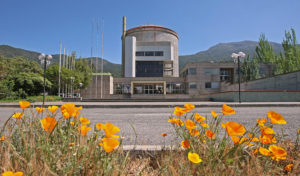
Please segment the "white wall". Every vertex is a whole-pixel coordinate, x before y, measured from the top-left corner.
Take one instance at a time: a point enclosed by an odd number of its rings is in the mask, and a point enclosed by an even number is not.
[[[136,56],[136,60],[139,61],[161,61],[170,60],[174,60],[174,58],[172,50],[171,45],[167,45],[155,46],[148,45],[150,46],[136,46],[136,51],[163,51],[164,56]],[[135,53],[134,54],[135,56]]]
[[[125,39],[125,77],[135,77],[135,63],[136,59],[135,55],[136,49],[136,37],[132,36],[127,36]]]

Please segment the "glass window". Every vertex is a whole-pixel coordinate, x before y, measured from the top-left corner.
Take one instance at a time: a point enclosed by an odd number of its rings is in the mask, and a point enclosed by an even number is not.
[[[218,75],[218,69],[212,68],[205,68],[205,71],[204,71],[206,75]]]
[[[211,84],[211,88],[219,88],[219,82],[212,82]]]
[[[166,86],[166,93],[169,94],[184,94],[185,92],[185,84],[183,83],[167,83]]]
[[[233,78],[233,68],[221,68],[220,71],[220,79],[221,81],[225,81],[232,82]]]
[[[144,56],[145,54],[145,52],[143,51],[137,51],[136,54],[136,56]]]
[[[145,54],[145,56],[154,56],[154,52],[152,51],[146,51]]]
[[[213,88],[214,89],[219,88],[219,82],[206,82],[205,84],[205,88]]]
[[[130,86],[131,88],[130,84],[116,83],[114,85],[114,94],[126,94],[130,93]]]
[[[163,51],[155,51],[155,56],[163,56],[164,52],[163,54]]]
[[[197,74],[196,69],[197,68],[188,68],[188,74],[191,75],[196,75]]]
[[[197,84],[193,82],[189,83],[189,88],[192,89],[196,89],[197,88]]]
[[[205,88],[211,88],[211,82],[205,82]]]
[[[136,61],[136,77],[163,77],[163,62],[161,61]]]

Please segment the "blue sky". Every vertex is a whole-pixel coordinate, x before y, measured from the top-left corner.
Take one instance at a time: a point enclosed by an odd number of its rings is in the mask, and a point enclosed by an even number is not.
[[[205,50],[214,45],[220,43],[247,40],[253,40],[257,41],[261,33],[265,33],[268,39],[275,42],[281,42],[284,36],[284,31],[293,27],[300,38],[300,0],[150,0],[33,0],[0,0],[0,44],[6,44],[15,47],[34,51],[43,52],[47,54],[59,53],[59,41],[61,40],[66,48],[70,51],[76,51],[78,56],[86,57],[90,57],[91,39],[91,26],[92,20],[97,18],[104,19],[104,40],[103,54],[104,58],[112,62],[117,63],[121,63],[121,47],[122,17],[127,15],[127,29],[141,25],[148,24],[155,24],[164,26],[175,30],[179,35],[179,55],[193,54],[200,51]],[[96,47],[96,34],[94,34],[94,52]],[[99,55],[101,55],[101,39],[99,42]]]

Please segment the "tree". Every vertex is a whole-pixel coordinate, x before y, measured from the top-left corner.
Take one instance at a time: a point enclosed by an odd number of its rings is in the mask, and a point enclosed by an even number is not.
[[[29,60],[25,58],[20,57],[12,58],[6,58],[0,57],[0,93],[5,97],[9,97],[20,96],[24,98],[28,95],[37,95],[43,92],[43,75],[42,77],[43,70],[37,62]],[[46,80],[48,89],[51,85],[50,82]]]
[[[241,68],[242,75],[242,79],[243,81],[247,81],[257,79],[259,78],[259,68],[258,59],[256,58],[252,58],[254,59],[250,60],[250,55],[248,55],[246,59],[244,61]]]
[[[75,64],[75,69],[73,70],[63,67],[61,67],[61,87],[65,86],[66,85],[72,85],[74,89],[79,89],[80,87],[80,83],[83,83],[82,89],[88,86],[91,80],[91,77],[92,73],[88,63],[87,60],[80,59],[76,59]],[[59,67],[56,63],[55,65],[49,66],[46,71],[46,75],[47,79],[49,79],[53,85],[50,91],[52,94],[56,94],[58,90],[58,80],[59,76],[58,75]],[[71,77],[74,77],[74,81],[72,84],[71,81]]]
[[[300,49],[298,45],[297,44],[296,34],[294,29],[292,28],[291,27],[291,32],[289,31],[285,31],[285,38],[282,43],[282,46],[284,50],[284,54],[280,53],[280,56],[278,61],[280,64],[280,73],[286,73],[298,70],[300,70]]]

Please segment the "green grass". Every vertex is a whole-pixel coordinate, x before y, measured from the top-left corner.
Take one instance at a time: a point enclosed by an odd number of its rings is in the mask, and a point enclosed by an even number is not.
[[[6,98],[0,99],[0,103],[8,103],[19,102],[21,100],[25,100],[31,102],[42,102],[43,100],[43,96],[30,96],[24,99],[25,98]],[[46,102],[61,101],[62,99],[61,97],[57,96],[46,96],[45,99]]]

